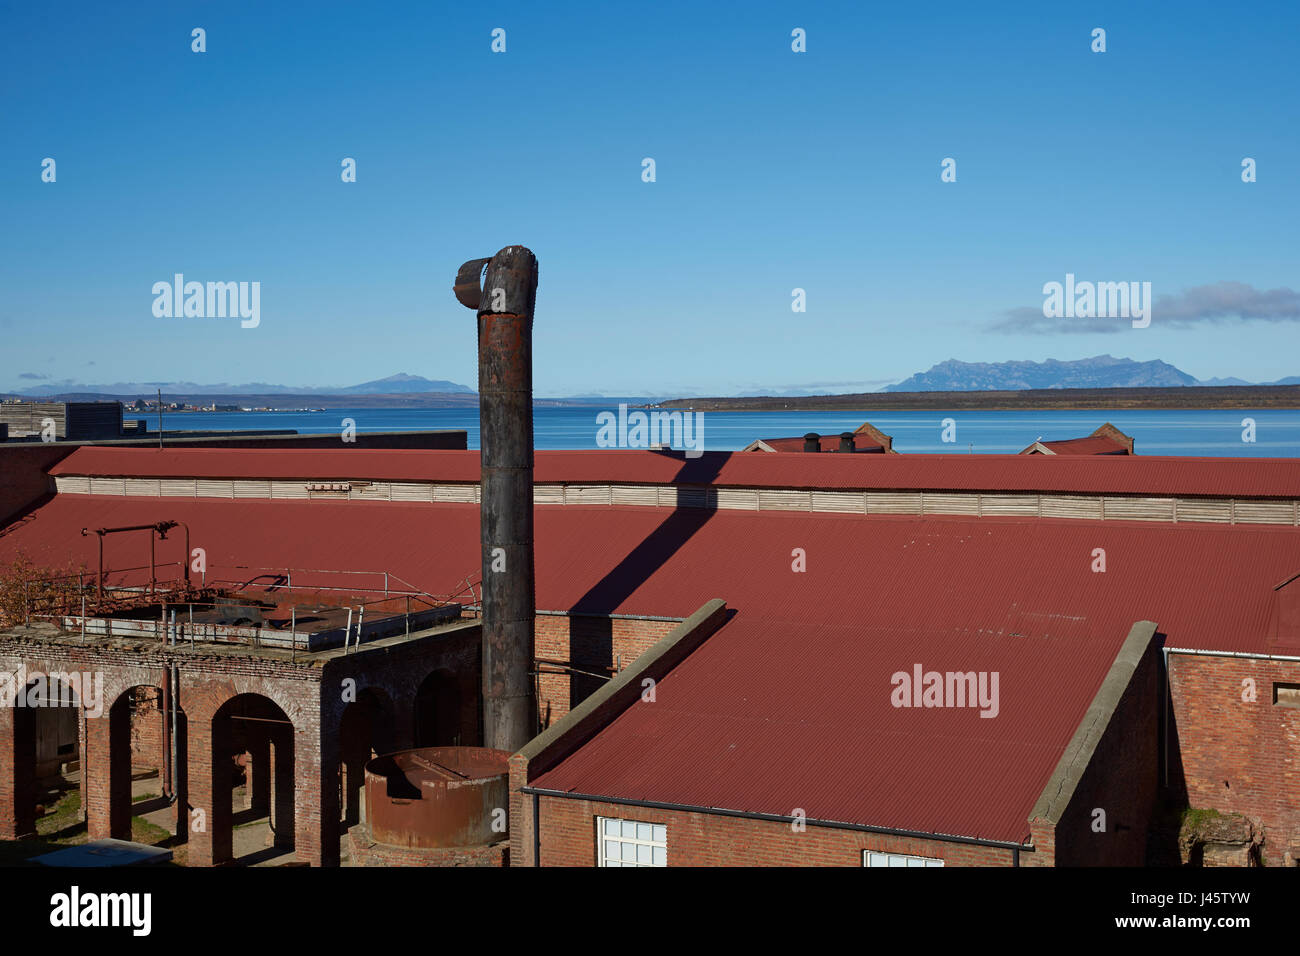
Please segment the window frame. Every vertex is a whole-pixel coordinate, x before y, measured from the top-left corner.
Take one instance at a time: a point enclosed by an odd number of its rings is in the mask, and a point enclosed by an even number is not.
[[[667,824],[621,817],[610,817],[598,815],[595,818],[595,851],[597,867],[627,867],[650,868],[668,866],[668,847]],[[662,849],[664,862],[660,864],[654,863],[629,862],[621,859],[617,860],[607,857],[604,846],[607,840],[616,842],[621,845],[646,846],[651,848],[652,862],[655,849]],[[651,828],[651,839],[643,839],[638,836],[629,837],[622,835],[621,831],[624,824],[630,824],[634,827],[647,826]],[[606,833],[606,823],[618,823],[620,827],[620,835],[614,836]],[[653,838],[657,828],[663,835],[662,841]]]
[[[941,858],[928,857],[911,854],[907,854],[890,851],[863,849],[862,866],[866,868],[912,868],[941,867],[945,866],[945,861]],[[870,861],[872,855],[881,856],[890,861],[881,866],[872,866]],[[906,861],[900,864],[892,863],[893,858]],[[920,861],[916,865],[910,861]]]

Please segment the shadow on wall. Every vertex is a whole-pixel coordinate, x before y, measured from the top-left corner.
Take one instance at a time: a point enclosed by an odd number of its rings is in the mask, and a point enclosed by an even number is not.
[[[703,507],[684,507],[680,504],[642,541],[637,545],[613,568],[587,590],[570,608],[570,624],[570,659],[574,669],[588,673],[571,675],[569,707],[573,708],[607,681],[588,675],[608,673],[614,663],[612,614],[652,575],[669,561],[717,512],[716,500],[707,491],[733,453],[708,453],[696,459],[686,459],[682,453],[660,450],[655,453],[681,460],[681,466],[672,480],[674,484],[705,486],[698,493],[679,488],[678,501],[693,493],[703,498]]]

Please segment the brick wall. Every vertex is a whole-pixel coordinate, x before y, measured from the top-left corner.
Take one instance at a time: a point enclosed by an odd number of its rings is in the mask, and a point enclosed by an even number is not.
[[[541,679],[541,699],[539,704],[544,727],[549,726],[605,683],[603,679],[588,674],[613,675],[616,663],[626,668],[651,646],[675,627],[678,622],[571,615],[537,615],[535,619],[536,656],[541,660],[562,662],[583,673],[544,673]],[[542,670],[559,670],[559,666],[544,664]]]
[[[861,866],[864,849],[943,859],[946,866],[1012,865],[1012,852],[1007,849],[810,826],[801,832],[794,832],[790,824],[683,811],[642,808],[564,798],[540,797],[541,862],[545,866],[594,866],[596,862],[596,817],[603,816],[667,825],[668,866]],[[1022,864],[1033,854],[1021,853]],[[531,813],[531,801],[525,802],[526,812]]]
[[[1273,704],[1273,682],[1300,684],[1300,662],[1171,653],[1168,658],[1173,713],[1170,731],[1178,736],[1170,763],[1170,787],[1175,795],[1185,794],[1190,807],[1243,814],[1261,822],[1265,829],[1264,859],[1268,865],[1281,865],[1287,846],[1300,842],[1300,709]],[[1242,700],[1247,680],[1253,681],[1254,700]]]
[[[448,848],[407,848],[375,843],[366,824],[359,824],[350,829],[347,835],[350,863],[356,866],[386,867],[397,866],[441,867],[503,867],[508,865],[509,843],[506,839],[490,845]]]

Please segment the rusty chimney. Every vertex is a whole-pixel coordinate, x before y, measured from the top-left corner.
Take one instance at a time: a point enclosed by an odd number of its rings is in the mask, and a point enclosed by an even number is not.
[[[854,433],[845,431],[839,435],[840,441],[838,451],[844,453],[851,453],[855,451],[855,438]]]
[[[811,432],[804,435],[804,452],[820,452],[820,434]]]
[[[454,291],[460,303],[477,310],[480,411],[481,501],[482,686],[485,746],[513,753],[530,740],[537,730],[533,687],[535,591],[533,540],[533,431],[531,338],[538,274],[537,260],[524,246],[506,246],[490,259],[471,260],[460,267]]]

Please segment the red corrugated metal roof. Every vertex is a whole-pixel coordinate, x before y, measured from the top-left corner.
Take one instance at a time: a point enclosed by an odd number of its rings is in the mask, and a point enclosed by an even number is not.
[[[676,483],[768,488],[893,489],[1247,497],[1300,497],[1300,459],[1159,457],[1147,456],[746,454],[717,452],[686,460],[681,452],[611,451],[537,451],[535,477],[537,483]],[[480,476],[478,452],[411,450],[129,449],[88,446],[79,448],[51,470],[53,475],[87,475],[161,477],[362,479],[400,481],[476,482]]]
[[[814,513],[558,505],[536,507],[537,606],[543,609],[685,617],[713,596],[772,620],[875,624],[886,620],[895,631],[963,631],[973,638],[1009,631],[1053,633],[1064,627],[1085,627],[1095,639],[1107,640],[1139,619],[1156,620],[1177,646],[1235,651],[1264,651],[1274,585],[1300,570],[1300,530],[1289,527],[1048,519],[857,516]],[[480,566],[477,507],[472,505],[122,497],[61,494],[0,533],[0,562],[23,550],[42,563],[63,565],[70,557],[95,567],[96,541],[79,535],[81,527],[132,525],[170,519],[189,523],[193,546],[205,548],[209,568],[247,565],[268,568],[327,568],[392,571],[426,592],[448,593]],[[148,564],[147,541],[106,539],[108,565]],[[176,560],[181,544],[160,543],[158,560]],[[1093,550],[1106,550],[1107,572],[1092,573]],[[793,548],[805,549],[807,571],[791,570]]]
[[[1039,443],[1058,455],[1128,455],[1127,446],[1104,436],[1090,436],[1080,438],[1055,441],[1043,441]]]
[[[760,612],[742,611],[656,684],[654,703],[636,702],[573,754],[529,784],[543,789],[787,816],[801,809],[808,818],[1012,842],[1029,839],[1028,816],[1128,632],[1096,634],[1067,629],[1049,636],[926,630],[867,624],[771,621]],[[911,673],[918,662],[924,670],[998,673],[997,717],[981,718],[978,708],[895,708],[891,703],[894,672]]]

